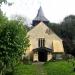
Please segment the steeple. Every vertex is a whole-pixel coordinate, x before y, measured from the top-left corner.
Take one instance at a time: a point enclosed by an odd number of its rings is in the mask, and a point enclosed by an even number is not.
[[[33,22],[33,26],[37,25],[38,23],[42,21],[43,22],[47,24],[50,22],[44,17],[44,14],[41,6],[38,11],[37,15],[34,19]]]

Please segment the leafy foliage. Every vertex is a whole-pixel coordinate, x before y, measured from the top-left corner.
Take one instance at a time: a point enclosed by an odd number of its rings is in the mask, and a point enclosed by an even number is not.
[[[73,40],[75,37],[75,33],[74,35],[75,29],[75,16],[74,15],[70,15],[70,16],[65,17],[63,22],[61,24],[63,28],[63,29],[67,34],[65,35],[69,37],[69,39]]]
[[[49,25],[48,25],[57,35],[63,39],[64,49],[65,47],[65,53],[69,53],[73,55],[75,55],[75,50],[74,52],[75,48],[75,16],[74,15],[70,15],[66,17],[65,17],[63,21],[64,22],[62,22],[59,24],[53,23],[49,23]]]
[[[2,63],[5,69],[7,70],[6,67],[7,69],[10,65],[12,69],[14,68],[14,64],[17,64],[15,63],[19,61],[17,60],[20,60],[22,55],[29,45],[29,42],[27,34],[27,30],[24,26],[23,23],[17,20],[8,20],[1,12],[0,16],[1,14],[0,21],[0,60]]]
[[[74,56],[73,52],[74,54],[74,47],[75,43],[74,45],[75,35],[75,16],[74,15],[70,15],[66,17],[65,17],[62,23],[61,22],[62,32],[62,36],[64,41],[64,45],[67,53],[73,54]]]
[[[1,25],[2,29],[3,28],[1,32],[0,33],[0,48],[1,52],[0,57],[5,58],[3,57],[7,58],[6,57],[12,58],[16,57],[17,59],[17,56],[21,56],[24,51],[24,49],[25,51],[28,46],[28,42],[29,43],[28,37],[26,37],[27,32],[25,30],[23,26],[17,21],[9,21],[11,22],[7,23],[8,24],[2,27]],[[4,60],[5,60],[5,59],[4,58]]]
[[[6,3],[7,3],[7,0],[0,0],[0,6],[3,2]]]
[[[54,23],[49,23],[48,26],[49,27],[59,36],[61,36],[61,28],[60,24]]]

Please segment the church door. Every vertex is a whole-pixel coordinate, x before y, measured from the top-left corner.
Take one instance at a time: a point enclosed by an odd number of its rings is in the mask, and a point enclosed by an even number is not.
[[[45,50],[40,50],[38,53],[38,60],[42,62],[48,61],[47,60],[47,51]]]

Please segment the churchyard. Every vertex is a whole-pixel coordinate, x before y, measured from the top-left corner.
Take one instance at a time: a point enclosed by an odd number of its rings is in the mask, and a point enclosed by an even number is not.
[[[19,65],[15,67],[15,75],[75,75],[74,69],[75,65],[74,66],[75,62],[75,61],[71,59],[72,60],[68,60],[54,61],[50,61],[43,64],[41,63],[36,62],[38,63],[26,64],[19,64]]]

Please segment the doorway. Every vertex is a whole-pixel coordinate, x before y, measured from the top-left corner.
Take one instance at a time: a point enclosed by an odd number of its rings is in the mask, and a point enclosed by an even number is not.
[[[42,49],[38,51],[38,60],[42,62],[48,61],[47,60],[47,51],[44,49]]]

